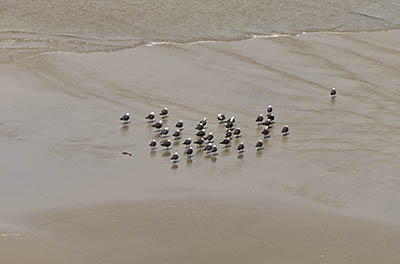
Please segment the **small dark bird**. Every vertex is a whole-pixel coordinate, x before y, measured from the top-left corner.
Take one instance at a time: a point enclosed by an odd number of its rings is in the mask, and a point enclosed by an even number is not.
[[[230,139],[228,138],[223,139],[225,140],[220,141],[220,144],[224,145],[224,148],[226,148],[230,147],[229,143],[230,145]]]
[[[164,151],[165,150],[169,150],[172,144],[170,140],[167,140],[163,142],[162,141],[161,146],[165,147]]]
[[[150,122],[154,122],[155,115],[154,112],[149,113],[145,118],[148,120],[149,124]]]
[[[262,130],[261,134],[265,135],[264,136],[264,140],[265,139],[270,137],[269,132],[269,127],[267,126]]]
[[[259,124],[257,125],[261,125],[261,123],[264,119],[264,117],[261,113],[256,119],[255,121]]]
[[[206,153],[210,153],[208,152],[211,151],[213,145],[210,143],[208,143],[204,149],[205,152],[206,150]]]
[[[336,98],[336,89],[334,88],[333,87],[331,91],[330,95],[331,93],[331,98],[334,99]]]
[[[194,143],[194,144],[198,145],[198,149],[199,148],[203,145],[204,141],[202,138],[200,138],[192,143]]]
[[[170,158],[170,160],[174,163],[180,162],[179,161],[179,156],[177,152],[175,152]]]
[[[159,112],[161,113],[159,113],[162,118],[167,118],[168,116],[168,110],[166,106],[165,108],[164,108]]]
[[[207,118],[205,117],[204,116],[203,120],[202,120],[198,123],[200,124],[204,127],[206,127],[207,123]]]
[[[241,137],[241,129],[239,128],[235,128],[233,131],[233,135],[234,135],[236,139]]]
[[[151,151],[153,151],[157,149],[157,142],[154,140],[152,140],[149,145],[151,149]]]
[[[120,121],[121,120],[123,124],[128,124],[129,122],[130,117],[130,113],[128,113],[124,114],[124,115],[120,117]]]
[[[263,149],[263,144],[262,140],[259,140],[256,144],[255,146],[257,151],[258,151]]]
[[[218,113],[217,118],[220,124],[224,123],[226,118],[226,116],[222,113]]]
[[[272,124],[272,122],[268,119],[265,120],[265,121],[260,124],[267,126],[273,125]]]
[[[244,152],[245,152],[245,147],[244,143],[241,142],[238,146],[237,149],[239,153],[240,154]]]
[[[286,125],[285,125],[282,130],[282,132],[281,130],[282,136],[286,136],[289,135],[289,127]]]
[[[194,151],[192,147],[188,147],[185,152],[185,153],[188,157],[189,158],[193,157],[193,153]]]
[[[228,127],[228,129],[233,127],[234,125],[235,124],[229,121],[231,120],[228,120],[225,126],[227,129]]]
[[[200,137],[204,137],[205,135],[205,130],[203,129],[199,131],[196,133],[196,136]]]
[[[156,128],[157,129],[161,129],[163,125],[162,120],[159,121],[152,125],[152,127]]]
[[[183,121],[181,120],[176,123],[176,128],[180,130],[181,132],[184,128],[183,127]]]
[[[228,129],[225,134],[225,138],[231,138],[232,136],[232,130],[230,129]]]
[[[204,140],[206,140],[210,142],[212,141],[214,137],[212,132],[208,132],[210,133],[205,137],[204,136]]]
[[[199,123],[199,125],[198,123],[195,127],[196,130],[200,130],[204,129],[204,126],[203,125]]]
[[[275,123],[275,117],[273,113],[269,113],[267,116],[267,118],[272,122],[270,123]]]
[[[176,130],[172,135],[174,138],[174,140],[178,140],[182,138],[180,136],[181,134],[180,130]]]
[[[235,123],[235,116],[232,116],[228,121],[232,123]]]
[[[166,127],[160,131],[160,135],[163,137],[168,137],[169,130],[168,127]]]
[[[190,137],[186,139],[185,140],[182,144],[186,146],[187,149],[188,147],[191,143],[192,141]]]
[[[267,114],[270,113],[274,112],[273,111],[272,105],[269,105],[267,109]]]
[[[218,154],[218,147],[217,149],[216,145],[213,145],[211,149],[211,151],[210,151],[213,156],[217,156]]]

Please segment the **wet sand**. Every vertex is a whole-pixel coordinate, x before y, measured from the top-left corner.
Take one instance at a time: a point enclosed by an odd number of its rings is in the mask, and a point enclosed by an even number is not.
[[[53,53],[24,58],[13,63],[0,65],[0,83],[2,87],[0,130],[1,165],[0,234],[20,234],[20,236],[0,236],[0,253],[8,262],[55,263],[44,255],[52,256],[60,263],[188,263],[220,262],[242,263],[246,259],[255,264],[267,260],[276,263],[378,263],[397,263],[399,259],[400,219],[399,135],[400,33],[395,31],[348,34],[308,34],[295,37],[266,38],[234,42],[215,42],[145,47],[111,53]],[[198,153],[191,163],[182,158],[177,168],[172,167],[167,154],[160,151],[150,155],[147,144],[153,137],[152,130],[142,118],[150,111],[158,111],[166,105],[170,110],[169,127],[181,118],[185,123],[184,137],[193,135],[195,122],[207,115],[210,129],[220,140],[224,131],[215,122],[216,112],[234,114],[244,133],[242,140],[248,149],[242,158],[238,158],[235,149],[222,151],[215,160]],[[277,122],[263,152],[257,154],[252,147],[260,137],[253,119],[271,103],[276,110]],[[121,128],[117,118],[127,110],[133,114],[132,125]],[[278,132],[285,123],[291,127],[291,135],[283,140]],[[329,90],[336,86],[339,95],[335,102],[329,99]],[[122,155],[123,150],[133,153],[132,157]],[[182,152],[183,148],[175,146],[172,151]]]

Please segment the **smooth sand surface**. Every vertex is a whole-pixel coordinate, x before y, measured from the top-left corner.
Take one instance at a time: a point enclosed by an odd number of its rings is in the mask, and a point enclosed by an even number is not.
[[[0,64],[0,83],[2,87],[0,110],[0,180],[0,234],[0,255],[10,263],[225,263],[269,263],[399,263],[398,247],[400,240],[400,144],[400,90],[400,33],[396,31],[350,34],[308,34],[295,37],[266,38],[235,42],[216,42],[145,47],[111,53],[78,54],[74,53],[53,53],[24,58],[12,64]],[[236,116],[247,150],[243,157],[238,157],[234,148],[221,152],[215,160],[198,151],[191,163],[183,157],[177,167],[172,167],[168,153],[157,152],[150,154],[147,143],[155,136],[143,117],[150,111],[158,112],[164,105],[170,109],[169,128],[182,118],[186,127],[183,137],[193,136],[195,123],[207,115],[210,129],[221,140],[224,130],[214,122],[218,112]],[[256,128],[254,120],[269,104],[274,106],[277,122],[263,152],[256,153],[253,147],[260,137],[261,128]],[[133,122],[127,127],[121,127],[118,118],[126,111],[132,112]],[[283,139],[278,132],[285,123],[291,127],[291,135]],[[339,96],[331,102],[329,90],[336,86]],[[183,148],[176,144],[171,151],[182,153]],[[122,155],[123,150],[133,153],[132,157]]]

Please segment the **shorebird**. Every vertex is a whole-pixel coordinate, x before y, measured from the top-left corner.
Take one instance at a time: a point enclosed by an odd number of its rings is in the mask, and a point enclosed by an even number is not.
[[[282,132],[281,130],[282,136],[286,136],[289,135],[289,129],[288,125],[285,125],[282,130]]]
[[[267,119],[265,121],[260,124],[267,126],[273,125],[272,124],[271,120]]]
[[[205,128],[206,128],[207,122],[207,118],[205,117],[204,116],[203,120],[202,120],[198,123],[203,126]]]
[[[196,148],[201,148],[204,142],[205,141],[201,138],[200,138],[192,143],[194,143],[195,144],[199,146]]]
[[[255,120],[257,123],[257,125],[261,125],[263,120],[264,120],[264,117],[261,113]]]
[[[223,139],[221,142],[220,140],[220,144],[224,145],[223,149],[224,148],[232,147],[228,144],[230,144],[230,139],[228,138]]]
[[[264,128],[261,133],[262,134],[264,135],[264,139],[265,139],[270,137],[269,132],[269,127],[268,126],[264,127]]]
[[[166,107],[162,109],[159,114],[160,114],[161,118],[167,118],[168,116],[168,108]]]
[[[152,125],[152,127],[153,127],[157,130],[153,131],[156,133],[160,132],[161,127],[162,129],[163,123],[161,119],[160,121],[159,121]]]
[[[170,158],[170,159],[172,162],[173,163],[178,163],[179,161],[179,156],[177,152],[175,152]]]
[[[168,132],[169,134],[169,130],[168,127],[164,127],[166,128],[163,128],[160,132],[161,137],[164,138],[169,137]]]
[[[190,137],[186,139],[185,140],[182,144],[186,146],[187,149],[190,145],[192,141]]]
[[[225,127],[228,128],[228,129],[233,127],[234,125],[234,123],[229,120],[226,122],[226,123]]]
[[[238,146],[237,149],[239,154],[243,153],[244,151],[245,153],[245,148],[244,143],[241,142]]]
[[[259,140],[256,144],[255,146],[257,151],[259,151],[263,149],[263,144],[262,140]]]
[[[182,138],[180,137],[181,133],[179,129],[175,131],[172,135],[174,138],[174,140],[178,140]]]
[[[222,113],[218,113],[217,118],[219,122],[219,124],[223,124],[225,122],[226,116]]]
[[[204,140],[205,140],[211,143],[214,137],[212,132],[208,132],[210,133],[205,137],[204,136]]]
[[[183,125],[183,121],[181,120],[176,123],[176,128],[181,131],[184,130]]]
[[[155,115],[154,112],[149,113],[145,118],[149,121],[147,122],[151,123],[154,122]]]
[[[210,151],[212,156],[217,156],[218,154],[218,147],[217,149],[216,145],[213,145],[211,149],[211,151]]]
[[[270,113],[274,112],[273,111],[272,105],[269,105],[267,108],[267,114]]]
[[[203,129],[199,131],[196,133],[196,136],[200,137],[204,137],[205,135],[205,130]]]
[[[204,129],[204,126],[203,125],[199,123],[199,125],[198,123],[195,127],[196,130],[200,130]]]
[[[204,149],[204,151],[207,153],[205,154],[209,154],[212,149],[213,146],[212,143],[208,143]]]
[[[193,157],[193,155],[194,151],[192,147],[188,147],[185,152],[185,153],[189,159]]]
[[[275,117],[273,113],[269,113],[267,116],[268,120],[269,119],[272,124],[275,123]]]
[[[161,146],[165,147],[164,151],[167,150],[169,150],[170,149],[172,144],[170,140],[167,140],[163,142],[162,141]]]
[[[231,138],[232,136],[232,130],[231,129],[227,129],[226,133],[225,134],[225,138]]]
[[[130,121],[129,122],[130,118],[130,113],[128,113],[124,114],[124,115],[120,117],[120,119],[122,122],[122,124],[128,124]]]
[[[149,145],[151,149],[151,151],[153,151],[157,149],[157,142],[154,140],[152,140]]]
[[[330,95],[331,93],[331,99],[335,99],[336,97],[336,89],[334,88],[332,88]]]
[[[235,137],[237,139],[241,137],[241,129],[240,128],[236,128],[233,130],[233,134]]]

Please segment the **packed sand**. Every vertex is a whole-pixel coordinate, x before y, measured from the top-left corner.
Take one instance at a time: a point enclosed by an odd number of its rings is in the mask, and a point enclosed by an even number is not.
[[[0,83],[2,90],[0,101],[0,180],[0,257],[3,263],[312,263],[398,263],[400,259],[398,248],[400,241],[400,118],[400,31],[341,34],[309,34],[228,42],[209,42],[147,46],[110,53],[52,53],[20,58],[0,65]],[[177,167],[172,167],[168,156],[177,150],[181,155],[184,149],[176,143],[170,153],[158,151],[150,153],[148,144],[155,134],[143,118],[150,111],[158,112],[164,105],[170,109],[169,128],[182,118],[185,124],[184,137],[193,136],[195,123],[206,116],[217,140],[222,139],[225,130],[216,123],[217,112],[235,115],[248,151],[239,159],[235,148],[221,152],[217,158],[206,157],[200,150],[191,163],[183,157]],[[269,104],[274,105],[277,121],[263,152],[256,152],[253,146],[261,136],[254,120]],[[128,111],[133,115],[132,124],[121,128],[118,117]],[[279,132],[284,124],[290,125],[291,135],[283,139]],[[332,102],[329,95],[331,87],[337,87],[338,98]],[[122,155],[123,150],[132,153],[131,157]]]

